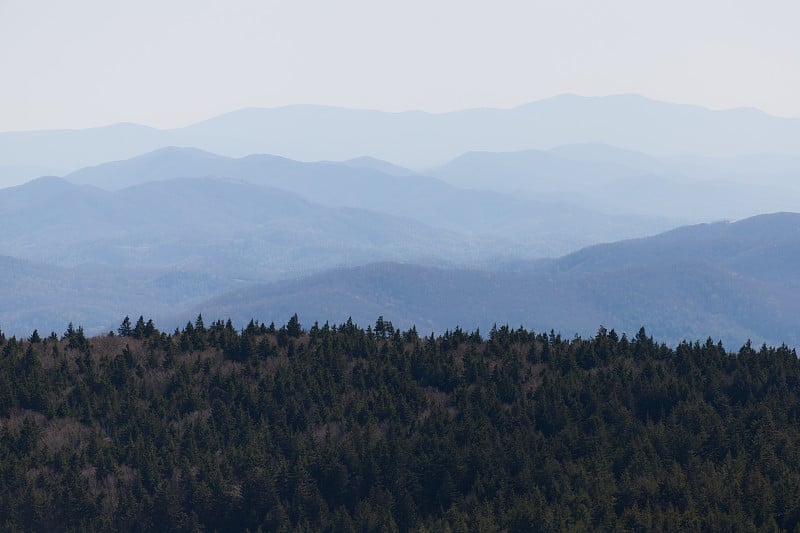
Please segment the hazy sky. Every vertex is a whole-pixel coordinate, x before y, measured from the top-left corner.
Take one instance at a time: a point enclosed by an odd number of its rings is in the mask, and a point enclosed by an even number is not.
[[[634,92],[658,99],[717,108],[752,106],[780,116],[800,116],[800,2],[793,0],[588,1],[348,0],[219,1],[201,0],[0,0],[0,130],[81,127],[128,121],[163,127],[179,126],[241,107],[310,103],[397,111],[415,109],[439,112],[470,107],[508,107],[566,92],[590,96]]]

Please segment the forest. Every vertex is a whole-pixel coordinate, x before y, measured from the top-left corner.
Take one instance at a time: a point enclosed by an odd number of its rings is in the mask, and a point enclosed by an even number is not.
[[[4,531],[591,531],[798,531],[800,527],[800,363],[794,348],[745,345],[733,352],[711,339],[667,346],[641,330],[630,336],[601,327],[591,339],[499,326],[485,332],[456,329],[425,337],[412,328],[402,332],[382,317],[365,328],[352,322],[303,326],[296,314],[282,326],[252,321],[240,330],[228,320],[205,324],[202,316],[172,332],[159,331],[152,320],[125,318],[116,331],[90,338],[70,323],[63,334],[0,337],[0,528]]]

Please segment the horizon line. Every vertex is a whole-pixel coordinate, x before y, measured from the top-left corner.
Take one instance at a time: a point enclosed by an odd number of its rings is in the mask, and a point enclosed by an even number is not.
[[[800,120],[800,116],[787,116],[770,113],[754,106],[741,106],[721,108],[714,108],[706,105],[657,99],[638,93],[614,93],[603,95],[586,95],[573,92],[567,92],[528,101],[508,107],[492,106],[480,106],[461,108],[445,111],[431,111],[420,109],[408,109],[397,111],[365,107],[361,108],[328,104],[308,103],[295,103],[272,106],[245,106],[215,114],[177,126],[169,127],[160,127],[130,120],[126,120],[83,127],[59,127],[49,128],[0,130],[0,134],[34,134],[60,132],[93,130],[118,127],[131,127],[165,131],[180,130],[232,114],[250,111],[274,111],[295,108],[313,108],[394,115],[411,114],[419,114],[439,116],[477,111],[512,111],[539,103],[566,98],[572,98],[588,100],[595,100],[621,98],[633,98],[662,104],[694,108],[718,113],[731,112],[755,112],[771,118],[779,119]]]

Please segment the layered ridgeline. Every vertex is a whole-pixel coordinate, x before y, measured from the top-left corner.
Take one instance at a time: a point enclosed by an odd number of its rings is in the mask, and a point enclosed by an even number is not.
[[[674,350],[657,343],[642,330],[630,338],[602,328],[586,340],[502,327],[482,335],[456,329],[438,337],[421,337],[416,330],[401,331],[380,318],[365,331],[351,322],[304,329],[295,317],[279,329],[254,322],[241,331],[219,321],[207,326],[199,317],[179,332],[162,334],[151,321],[122,321],[117,335],[87,338],[80,328],[69,327],[63,336],[25,341],[0,336],[0,510],[0,530],[236,531],[488,531],[626,530],[657,531],[722,530],[796,530],[800,525],[800,362],[792,349],[743,346],[736,354],[713,342],[678,345]]]
[[[447,269],[390,263],[327,272],[315,276],[236,291],[200,305],[182,317],[183,323],[200,311],[209,316],[232,317],[237,324],[244,324],[254,316],[275,321],[296,311],[308,321],[345,320],[350,316],[361,324],[378,314],[389,317],[400,326],[440,332],[454,324],[486,331],[495,322],[537,328],[553,328],[565,334],[589,334],[602,324],[632,333],[643,325],[670,343],[704,338],[708,335],[737,345],[746,342],[800,344],[796,318],[800,312],[800,214],[784,213],[756,217],[733,223],[716,223],[684,227],[649,238],[593,246],[555,260],[509,265],[507,270],[483,271]]]
[[[540,255],[550,255],[602,240],[616,240],[636,232],[640,235],[674,226],[674,222],[665,216],[629,215],[623,209],[612,215],[588,206],[578,207],[569,202],[569,197],[540,199],[493,191],[491,186],[464,189],[459,183],[448,184],[439,179],[411,172],[378,160],[362,158],[343,162],[302,162],[271,155],[257,154],[239,158],[229,158],[194,149],[170,147],[129,159],[85,168],[64,177],[68,182],[115,191],[127,187],[176,178],[225,178],[287,191],[301,196],[308,201],[330,207],[357,208],[410,218],[434,227],[469,235],[509,240],[519,249],[509,252],[517,255],[531,249]],[[530,188],[534,189],[537,183],[559,182],[560,176],[531,176]]]
[[[574,244],[579,227],[589,238],[612,234],[618,239],[622,225],[653,227],[661,220],[701,222],[795,209],[800,203],[800,156],[756,155],[724,158],[684,157],[656,157],[603,144],[589,143],[548,149],[505,152],[468,152],[423,174],[369,157],[340,162],[302,162],[271,155],[250,155],[237,159],[189,148],[169,147],[128,159],[85,168],[64,176],[68,181],[110,190],[177,177],[225,177],[287,190],[324,205],[355,207],[415,218],[428,224],[465,231],[490,233],[503,229],[508,234],[540,233],[542,243],[555,236],[553,228],[561,228],[562,248]]]
[[[800,156],[800,119],[776,118],[752,109],[714,111],[694,106],[663,103],[631,94],[594,98],[564,95],[509,109],[476,109],[440,114],[417,112],[394,113],[313,106],[294,106],[272,109],[243,109],[178,129],[162,130],[131,124],[120,124],[94,129],[0,133],[0,176],[20,181],[46,173],[62,174],[88,165],[129,157],[169,145],[190,146],[234,157],[255,153],[269,153],[300,160],[345,160],[367,155],[417,169],[434,167],[471,150],[506,151],[549,148],[576,143],[601,143],[658,155],[733,156],[766,153]]]
[[[87,168],[63,178],[41,178],[0,192],[0,255],[8,257],[0,266],[4,281],[0,309],[0,327],[22,336],[35,328],[49,331],[71,321],[95,333],[108,330],[110,318],[123,314],[150,314],[160,318],[171,317],[210,297],[253,284],[317,273],[329,268],[362,265],[378,261],[396,261],[464,268],[486,268],[510,261],[562,254],[592,243],[654,233],[672,225],[667,220],[650,217],[602,214],[588,209],[482,191],[466,190],[365,157],[342,163],[305,163],[265,155],[232,159],[192,149],[168,148],[128,160]]]
[[[274,278],[351,262],[363,262],[386,256],[415,260],[422,260],[434,250],[441,250],[438,259],[459,258],[459,250],[470,249],[467,239],[439,228],[435,229],[415,220],[362,209],[328,207],[313,203],[291,192],[224,178],[179,178],[142,184],[113,192],[72,184],[60,178],[41,178],[22,186],[0,190],[0,224],[6,229],[0,237],[0,254],[67,266],[89,263],[104,265],[223,272],[229,276]]]
[[[746,342],[798,345],[796,318],[800,309],[800,280],[796,266],[800,260],[800,214],[784,213],[751,218],[737,222],[688,226],[652,237],[594,246],[553,260],[511,262],[496,265],[493,270],[469,270],[390,262],[335,269],[295,279],[264,284],[251,277],[230,278],[221,268],[177,269],[126,268],[86,264],[62,267],[7,258],[0,261],[4,282],[0,288],[0,326],[8,333],[27,336],[34,329],[59,331],[67,321],[82,325],[89,331],[107,331],[114,326],[113,317],[127,314],[153,316],[170,327],[181,325],[201,313],[206,316],[231,318],[239,328],[255,317],[277,321],[296,312],[307,321],[345,321],[348,317],[365,324],[382,314],[404,328],[414,325],[423,333],[440,332],[453,325],[487,331],[495,322],[537,328],[554,328],[566,335],[592,333],[601,324],[631,333],[643,325],[669,343],[712,337],[734,345]],[[243,247],[235,266],[254,265],[256,248]],[[300,242],[283,250],[264,250],[273,257],[288,250],[305,250]],[[145,250],[129,250],[133,257],[145,256]],[[205,249],[198,243],[197,259]]]
[[[283,315],[297,311],[326,320],[326,308],[342,320],[351,314],[363,318],[396,312],[398,322],[439,330],[454,322],[489,328],[489,319],[536,325],[552,319],[565,331],[591,332],[601,323],[633,331],[644,323],[671,341],[709,334],[740,342],[747,338],[794,342],[789,320],[795,273],[769,280],[739,269],[736,257],[686,258],[678,244],[662,262],[643,265],[627,255],[608,273],[586,262],[585,271],[547,271],[541,259],[561,257],[589,245],[651,235],[687,223],[743,218],[758,213],[795,210],[800,203],[797,120],[775,118],[750,110],[715,111],[660,103],[633,96],[590,98],[565,96],[509,110],[476,110],[444,114],[371,112],[300,106],[273,110],[245,110],[177,130],[165,131],[128,125],[81,131],[0,133],[0,161],[17,169],[30,163],[58,170],[64,178],[44,178],[0,191],[0,272],[5,280],[0,308],[0,328],[25,336],[34,328],[57,330],[70,320],[92,332],[106,331],[119,314],[152,315],[165,323],[182,323],[209,300],[234,290],[255,288],[245,309]],[[302,297],[322,307],[298,309],[294,295],[305,292],[297,283],[313,284],[319,291]],[[68,173],[79,165],[130,156],[153,148],[155,152]],[[319,162],[305,162],[253,152],[270,152]],[[341,293],[331,306],[322,297],[332,290]],[[170,148],[166,145],[196,146],[226,154],[218,155],[195,148]],[[210,303],[212,309],[228,309],[222,297]],[[762,242],[773,242],[770,228],[763,228]],[[393,292],[419,293],[412,302]],[[653,306],[653,300],[664,298],[672,307]],[[363,272],[366,279],[337,279]],[[333,279],[342,288],[322,290]],[[774,254],[793,244],[780,241]],[[258,285],[281,282],[266,289],[268,298]],[[363,153],[402,163],[406,168]],[[498,311],[480,316],[481,308]]]
[[[488,189],[543,200],[558,200],[575,206],[610,213],[622,213],[666,217],[695,222],[741,218],[771,212],[796,210],[800,202],[800,156],[792,157],[764,154],[733,157],[655,157],[638,152],[595,143],[563,146],[549,150],[529,150],[506,152],[469,152],[431,171],[432,175],[454,185],[476,189]]]

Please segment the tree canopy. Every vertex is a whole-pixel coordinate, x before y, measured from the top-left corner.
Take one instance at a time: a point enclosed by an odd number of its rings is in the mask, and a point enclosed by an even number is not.
[[[303,327],[296,315],[279,328],[252,321],[239,331],[227,320],[204,325],[202,317],[169,335],[141,317],[134,326],[127,316],[116,335],[88,338],[71,323],[62,337],[0,338],[0,530],[355,531],[708,530],[796,530],[800,521],[800,364],[791,348],[745,345],[735,353],[710,340],[667,347],[640,330],[633,338],[602,327],[590,339],[497,326],[487,336],[458,329],[427,337],[393,328],[383,317],[366,330],[351,322]]]

